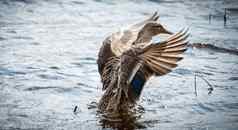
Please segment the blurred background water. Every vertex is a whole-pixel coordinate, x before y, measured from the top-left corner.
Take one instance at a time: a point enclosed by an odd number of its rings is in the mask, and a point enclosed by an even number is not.
[[[123,26],[140,21],[149,16],[155,11],[159,11],[161,23],[174,32],[178,31],[184,27],[189,27],[191,35],[190,39],[191,43],[204,43],[228,50],[224,51],[208,48],[189,48],[179,66],[172,72],[165,76],[152,78],[146,85],[139,103],[143,110],[141,117],[135,120],[139,126],[133,128],[150,129],[183,127],[190,129],[222,128],[227,129],[238,129],[238,53],[229,53],[229,49],[238,51],[238,12],[229,10],[227,24],[224,28],[223,22],[224,8],[238,8],[238,0],[137,0],[46,0],[0,0],[0,129],[76,129],[101,129],[107,127],[97,115],[94,103],[98,101],[102,94],[101,85],[96,62],[97,54],[102,42],[106,36]],[[204,80],[197,78],[197,97],[194,93],[194,72],[197,72],[208,80],[214,87],[212,93],[208,94],[208,86]],[[73,112],[74,106],[78,106],[77,113]],[[209,14],[213,16],[209,25]],[[121,126],[127,128],[127,122]]]

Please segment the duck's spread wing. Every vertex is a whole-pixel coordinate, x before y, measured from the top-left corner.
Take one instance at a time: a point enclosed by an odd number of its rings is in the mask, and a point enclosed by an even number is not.
[[[162,75],[166,74],[170,72],[172,68],[176,67],[177,65],[176,63],[182,59],[181,55],[180,57],[179,55],[183,53],[186,49],[186,45],[188,44],[188,41],[186,40],[189,35],[187,30],[183,30],[172,36],[165,41],[160,43],[152,44],[143,49],[139,56],[138,57],[142,60],[144,64],[150,68],[155,74],[156,75]]]

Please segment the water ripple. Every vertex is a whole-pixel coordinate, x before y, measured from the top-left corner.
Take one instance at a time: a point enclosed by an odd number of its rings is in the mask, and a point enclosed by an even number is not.
[[[63,77],[55,75],[44,74],[40,74],[37,76],[43,79],[47,79],[48,81],[48,79],[52,80],[56,80],[65,79]]]
[[[29,91],[34,91],[46,89],[53,89],[58,88],[60,87],[50,86],[46,87],[34,86],[36,87],[31,87],[24,90]]]

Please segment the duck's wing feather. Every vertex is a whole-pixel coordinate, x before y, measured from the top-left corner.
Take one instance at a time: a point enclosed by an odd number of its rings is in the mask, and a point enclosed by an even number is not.
[[[115,56],[111,57],[110,57],[105,64],[104,68],[103,69],[101,79],[103,83],[103,87],[102,90],[103,90],[107,89],[110,84],[112,84],[112,81],[113,83],[115,79],[116,81],[115,76],[115,75],[117,71],[116,69],[118,68],[118,65],[120,61],[120,58]]]
[[[185,40],[188,38],[189,34],[188,35],[188,30],[183,30],[172,36],[167,40],[163,42],[152,44],[143,49],[140,53],[138,57],[142,60],[144,64],[150,68],[155,74],[160,76],[166,74],[170,72],[172,68],[176,67],[177,65],[176,63],[182,59],[184,57],[178,56],[181,54],[186,50],[186,45],[188,44],[188,40]]]
[[[159,15],[157,11],[152,15],[152,16],[147,19],[137,23],[131,26],[132,30],[134,28],[139,28],[143,26],[148,22],[153,21],[157,21],[159,19]]]

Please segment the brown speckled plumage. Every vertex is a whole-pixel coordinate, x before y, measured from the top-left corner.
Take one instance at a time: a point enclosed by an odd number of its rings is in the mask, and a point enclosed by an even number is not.
[[[103,90],[105,91],[102,97],[99,102],[99,110],[104,111],[122,111],[127,110],[135,105],[139,97],[140,93],[135,94],[134,90],[132,86],[132,80],[137,76],[143,80],[147,81],[152,75],[160,76],[170,72],[172,68],[177,66],[176,62],[180,61],[183,58],[178,55],[183,53],[186,49],[187,42],[186,40],[188,36],[187,30],[183,30],[174,35],[170,37],[165,41],[158,43],[152,43],[151,41],[153,36],[163,33],[168,34],[172,34],[168,31],[157,21],[159,17],[157,11],[153,16],[148,19],[144,21],[131,26],[127,29],[119,32],[114,33],[105,39],[101,48],[99,52],[99,56],[97,61],[98,65],[98,69],[100,74],[103,85]]]

